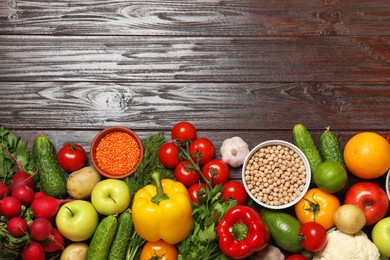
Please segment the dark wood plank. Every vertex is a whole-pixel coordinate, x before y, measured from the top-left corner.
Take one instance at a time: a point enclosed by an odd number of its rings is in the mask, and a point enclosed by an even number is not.
[[[163,37],[80,37],[24,36],[0,36],[0,81],[149,81],[226,82],[376,82],[390,82],[390,37],[355,37],[351,38],[341,37],[279,37],[257,38],[231,38]]]
[[[187,35],[210,36],[245,36],[316,35],[389,35],[390,29],[390,6],[387,0],[376,0],[370,1],[352,0],[348,1],[334,0],[309,1],[303,0],[287,0],[282,2],[278,0],[261,1],[255,0],[238,0],[209,1],[205,0],[187,1],[176,0],[164,1],[147,0],[143,1],[111,1],[93,0],[83,1],[79,0],[69,2],[65,1],[49,2],[45,0],[9,0],[0,2],[0,34],[45,34],[68,35]]]
[[[337,130],[390,130],[390,113],[388,112],[390,96],[390,84],[326,84],[308,83],[304,84],[286,83],[135,83],[87,82],[3,82],[0,91],[0,122],[16,129],[33,129],[37,130],[62,129],[96,130],[108,126],[120,124],[139,130],[168,130],[177,121],[192,121],[200,129],[232,131],[239,130],[252,132],[263,131],[287,130],[300,121],[311,129],[322,130],[328,125]]]

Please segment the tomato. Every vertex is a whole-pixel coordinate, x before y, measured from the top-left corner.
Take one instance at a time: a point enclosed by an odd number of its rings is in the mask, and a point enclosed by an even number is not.
[[[143,248],[141,253],[140,260],[158,259],[161,260],[176,260],[177,258],[177,248],[173,245],[168,243],[163,240],[159,240],[157,241],[152,242],[150,241],[146,242]]]
[[[192,124],[188,122],[179,122],[172,127],[171,134],[172,140],[176,140],[180,142],[182,141],[189,140],[193,141],[196,137],[196,129],[193,124]]]
[[[57,155],[58,161],[61,167],[65,170],[69,172],[72,172],[80,169],[85,165],[87,161],[87,157],[86,153],[84,149],[81,145],[77,144],[66,144],[59,150]]]
[[[304,197],[294,206],[295,213],[299,221],[303,224],[314,221],[320,224],[327,230],[335,225],[334,223],[333,216],[335,212],[340,206],[340,202],[338,198],[334,195],[330,193],[325,192],[318,188],[313,188],[308,190]]]
[[[207,138],[203,137],[201,137],[196,139],[190,144],[189,149],[190,156],[197,162],[200,164],[198,165],[203,165],[207,162],[213,159],[214,157],[215,148],[213,143]]]
[[[159,149],[158,154],[158,158],[161,163],[162,164],[167,168],[175,168],[180,162],[180,158],[178,157],[179,149],[173,142],[166,142],[166,143],[162,145]]]
[[[235,181],[229,181],[223,184],[223,189],[224,187],[222,194],[221,194],[224,200],[225,201],[226,201],[231,198],[232,199],[236,200],[238,204],[243,205],[245,205],[247,201],[248,195],[243,184],[241,182]]]
[[[190,161],[181,161],[176,167],[174,171],[174,175],[177,181],[181,182],[182,183],[187,187],[188,187],[198,182],[200,178],[200,172],[196,170]]]
[[[212,182],[212,186],[217,186],[215,185],[220,184],[222,185],[228,181],[230,176],[230,171],[229,167],[225,162],[220,159],[214,159],[212,160],[207,162],[202,168],[202,172],[206,179]]]
[[[289,256],[285,259],[288,260],[307,260],[308,258],[301,254],[293,254]]]
[[[188,191],[190,198],[194,203],[199,204],[199,200],[198,195],[201,197],[205,197],[205,192],[207,188],[207,185],[204,183],[196,183],[192,185],[188,188]]]
[[[316,222],[308,222],[304,224],[300,227],[299,233],[299,237],[300,237],[303,248],[311,252],[316,252],[323,249],[325,246],[327,242],[327,233],[324,227],[318,223]]]

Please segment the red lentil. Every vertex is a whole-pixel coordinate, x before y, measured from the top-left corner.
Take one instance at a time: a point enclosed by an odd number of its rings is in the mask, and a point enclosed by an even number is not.
[[[115,175],[122,175],[127,173],[133,169],[136,165],[140,158],[140,148],[138,144],[134,138],[130,134],[120,131],[112,132],[108,134],[100,140],[97,146],[96,151],[96,159],[99,165],[102,169],[110,174]]]

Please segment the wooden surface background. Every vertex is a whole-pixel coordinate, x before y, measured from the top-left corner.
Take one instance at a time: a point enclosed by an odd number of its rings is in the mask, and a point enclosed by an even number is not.
[[[40,130],[50,136],[57,148],[68,142],[80,142],[88,151],[90,143],[97,132],[107,126],[118,125],[130,127],[143,138],[159,131],[168,132],[175,122],[190,121],[198,128],[198,136],[210,137],[218,149],[224,139],[236,135],[240,136],[252,147],[262,141],[270,139],[292,140],[291,129],[297,122],[306,125],[316,140],[328,124],[344,145],[350,136],[361,131],[375,131],[385,136],[390,130],[390,2],[386,0],[317,0],[313,1],[295,0],[218,0],[124,1],[80,0],[62,1],[40,0],[2,0],[0,6],[0,123],[13,130],[32,143]],[[233,176],[239,179],[239,171],[233,171]]]

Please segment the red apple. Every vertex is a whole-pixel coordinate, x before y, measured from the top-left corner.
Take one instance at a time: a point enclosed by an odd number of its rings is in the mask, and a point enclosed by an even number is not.
[[[389,206],[389,201],[385,192],[379,185],[372,182],[358,182],[350,187],[347,191],[345,197],[344,204],[354,204],[362,209],[366,218],[366,226],[373,225],[385,216],[388,210]]]

